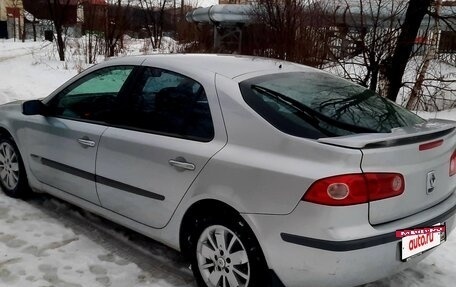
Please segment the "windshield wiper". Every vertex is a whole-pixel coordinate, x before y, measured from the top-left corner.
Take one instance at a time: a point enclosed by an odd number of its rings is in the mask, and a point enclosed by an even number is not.
[[[375,133],[376,131],[372,129],[358,126],[338,121],[318,112],[294,99],[272,90],[267,88],[256,85],[252,85],[251,88],[266,95],[271,96],[290,106],[305,115],[306,119],[311,121],[310,123],[320,130],[330,135],[335,135],[334,133],[327,130],[320,126],[320,122],[321,120],[338,128],[352,132],[359,133]]]

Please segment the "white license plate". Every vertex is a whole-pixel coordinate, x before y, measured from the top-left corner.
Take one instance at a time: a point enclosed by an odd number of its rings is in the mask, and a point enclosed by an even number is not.
[[[439,245],[446,240],[446,232],[435,232],[437,233],[432,233],[406,236],[402,238],[401,241],[402,250],[401,254],[401,258],[404,262],[412,257],[420,254]],[[440,224],[436,225],[440,227]]]

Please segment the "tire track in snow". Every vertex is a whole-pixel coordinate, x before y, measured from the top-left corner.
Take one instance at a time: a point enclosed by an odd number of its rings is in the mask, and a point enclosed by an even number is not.
[[[0,62],[3,62],[17,58],[29,55],[33,53],[33,51],[28,51],[27,53],[12,55],[13,56],[0,57]]]
[[[24,50],[25,52],[24,54],[24,52],[7,56],[0,57],[0,62],[4,62],[10,60],[25,56],[32,54],[37,50],[43,49],[49,45],[51,45],[51,43],[49,43],[37,48],[22,48],[19,50]],[[3,52],[11,52],[16,50],[3,50]]]

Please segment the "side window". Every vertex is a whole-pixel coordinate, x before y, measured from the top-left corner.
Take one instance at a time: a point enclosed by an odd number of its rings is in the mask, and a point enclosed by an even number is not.
[[[118,95],[130,74],[134,68],[133,66],[117,66],[100,69],[80,79],[69,86],[54,98],[50,101],[50,115],[73,119],[78,119],[107,122],[114,117],[119,108]]]
[[[211,140],[214,136],[214,130],[208,102],[204,89],[199,83],[185,76],[172,72],[154,68],[145,68],[143,72],[136,80],[137,85],[135,90],[132,92],[128,110],[125,114],[124,125],[132,128],[160,134],[206,142]]]

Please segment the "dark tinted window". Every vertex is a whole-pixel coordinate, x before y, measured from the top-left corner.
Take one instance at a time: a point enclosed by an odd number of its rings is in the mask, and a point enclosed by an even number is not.
[[[124,124],[132,128],[160,134],[183,138],[201,141],[210,141],[214,136],[214,130],[208,102],[204,89],[199,83],[185,76],[172,72],[154,68],[144,68],[143,72],[135,81],[135,87],[130,97]]]
[[[104,68],[96,71],[80,79],[68,87],[50,101],[50,111],[51,115],[68,118],[108,122],[113,117],[115,112],[118,107],[118,96],[124,84],[134,68],[131,66],[118,66],[114,67]]]
[[[268,121],[279,129],[290,134],[303,137],[316,138],[327,136],[339,136],[360,133],[390,132],[394,128],[414,125],[425,121],[418,116],[365,88],[334,76],[320,72],[304,72],[302,73],[289,73],[264,76],[242,82],[240,86],[245,100],[249,105]]]

